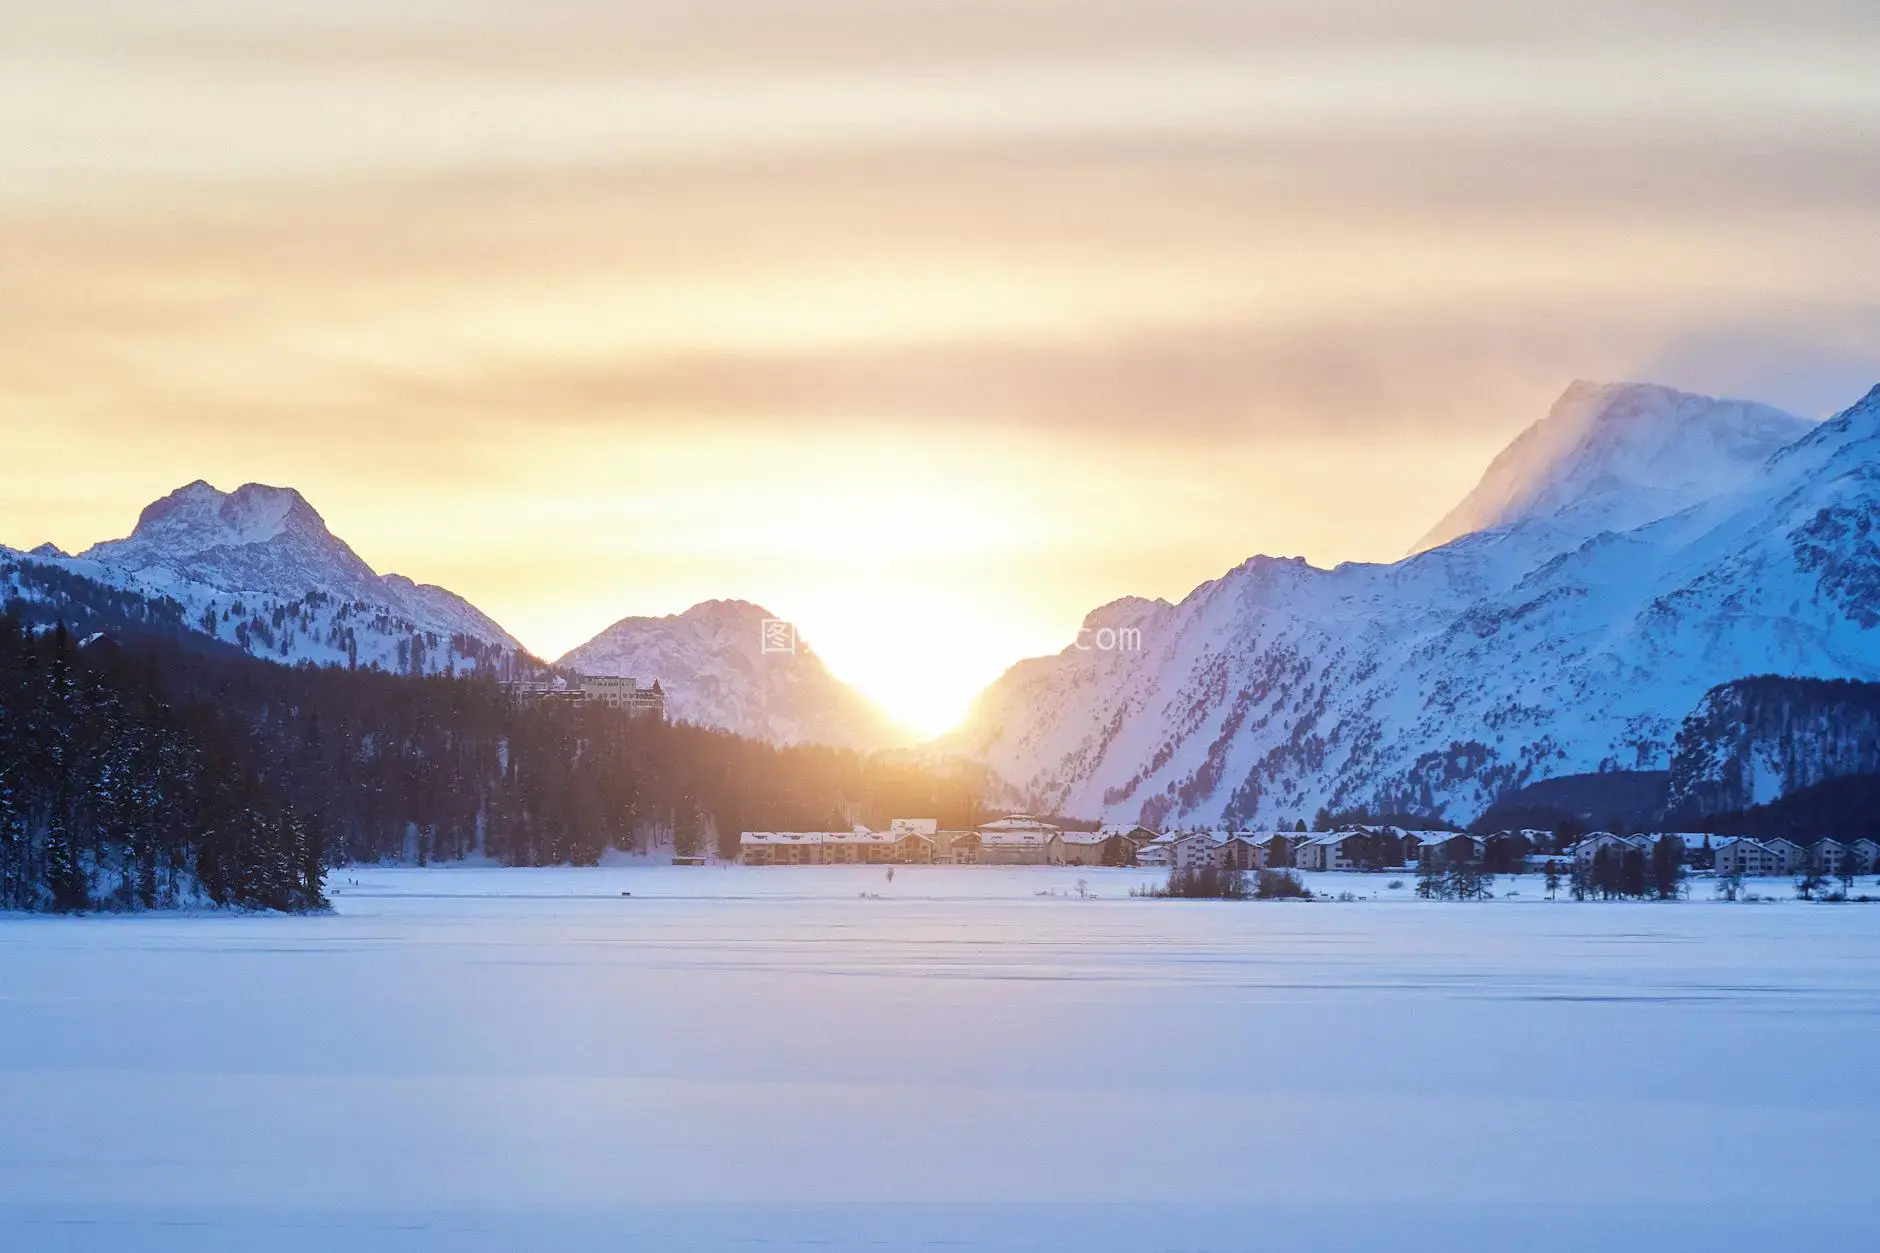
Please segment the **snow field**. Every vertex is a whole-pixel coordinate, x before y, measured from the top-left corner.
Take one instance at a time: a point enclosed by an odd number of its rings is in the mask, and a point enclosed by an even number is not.
[[[1880,997],[1880,907],[1541,902],[1534,893],[1477,904],[1421,902],[1383,876],[1315,875],[1313,886],[1376,893],[1375,902],[1290,904],[1130,900],[1126,889],[1156,872],[1025,868],[881,867],[357,870],[338,874],[333,917],[0,918],[0,1249],[544,1250],[810,1248],[1045,1250],[1765,1248],[1806,1235],[1814,1248],[1869,1248],[1875,1223],[1880,1097],[1871,1081]]]

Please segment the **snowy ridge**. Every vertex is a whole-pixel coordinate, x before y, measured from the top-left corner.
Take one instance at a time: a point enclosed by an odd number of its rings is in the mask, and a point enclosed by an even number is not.
[[[1503,528],[1522,521],[1548,519],[1585,537],[1607,530],[1627,530],[1678,511],[1745,483],[1776,451],[1805,435],[1814,423],[1777,409],[1745,401],[1710,399],[1651,384],[1602,384],[1576,380],[1542,419],[1526,429],[1493,460],[1479,484],[1415,546],[1421,552],[1474,532]]]
[[[624,618],[560,658],[556,665],[591,675],[622,675],[661,682],[670,719],[720,728],[781,744],[816,743],[867,750],[908,743],[909,737],[857,691],[833,677],[802,641],[796,639],[793,651],[764,648],[763,622],[776,619],[767,609],[738,599],[701,602],[677,616]]]
[[[1543,778],[1609,769],[1666,769],[1679,723],[1711,687],[1751,674],[1880,679],[1880,552],[1871,533],[1880,508],[1880,391],[1819,428],[1738,403],[1634,387],[1598,389],[1602,412],[1651,429],[1587,441],[1546,463],[1545,490],[1514,500],[1492,526],[1397,563],[1317,569],[1301,561],[1257,556],[1145,622],[1142,652],[1126,656],[1073,650],[1020,663],[987,691],[955,740],[1039,808],[1119,820],[1261,824],[1310,816],[1318,807],[1416,809],[1470,819],[1504,790]],[[1695,502],[1696,480],[1653,487],[1643,472],[1614,473],[1616,447],[1665,450],[1702,444],[1711,429],[1724,458],[1705,472],[1715,491]],[[1787,426],[1800,436],[1768,455],[1768,434]],[[1589,389],[1579,384],[1562,403],[1577,414]],[[1605,523],[1642,516],[1644,523],[1616,530]]]
[[[519,643],[490,618],[453,593],[397,575],[380,576],[329,529],[317,511],[295,490],[250,483],[226,494],[199,479],[144,508],[131,536],[96,544],[75,558],[47,545],[10,556],[148,597],[180,602],[187,625],[264,658],[281,662],[372,667],[403,673],[507,672],[525,655]],[[25,596],[27,590],[15,579],[9,592]]]

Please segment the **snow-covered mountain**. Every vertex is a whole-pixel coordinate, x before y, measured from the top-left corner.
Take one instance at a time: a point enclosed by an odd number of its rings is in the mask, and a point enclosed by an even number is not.
[[[956,741],[1040,808],[1120,819],[1249,822],[1310,816],[1319,806],[1439,810],[1454,818],[1474,817],[1505,789],[1543,778],[1608,769],[1666,769],[1679,723],[1711,687],[1751,674],[1880,679],[1880,391],[1819,427],[1776,411],[1641,386],[1574,386],[1551,415],[1496,461],[1466,516],[1487,526],[1394,564],[1317,569],[1297,560],[1256,557],[1173,605],[1133,600],[1095,611],[1087,626],[1126,618],[1141,629],[1140,649],[1075,649],[1018,664],[984,694]]]
[[[45,544],[27,553],[4,550],[15,565],[31,562],[156,599],[168,598],[181,604],[189,626],[274,661],[371,666],[403,673],[509,669],[523,652],[517,641],[486,615],[448,590],[376,572],[327,528],[319,514],[295,490],[249,483],[228,494],[198,480],[145,507],[129,537],[97,543],[75,558]],[[25,583],[16,578],[0,594],[25,595]]]
[[[1831,778],[1880,774],[1880,686],[1850,681],[1761,676],[1724,684],[1707,693],[1679,730],[1671,764],[1667,812],[1692,817],[1750,809]]]
[[[1804,435],[1814,424],[1806,419],[1758,403],[1702,397],[1651,384],[1603,384],[1577,380],[1556,402],[1546,416],[1526,429],[1492,461],[1479,484],[1421,539],[1413,551],[1424,551],[1468,534],[1541,519],[1583,538],[1604,531],[1627,530],[1698,503],[1747,482],[1776,451]]]
[[[767,651],[763,624],[777,621],[769,611],[743,600],[712,600],[670,617],[626,617],[560,658],[556,665],[594,675],[629,675],[645,681],[657,679],[665,692],[668,717],[784,744],[815,743],[869,750],[906,743],[909,737],[856,690],[833,677],[792,630],[773,635]]]

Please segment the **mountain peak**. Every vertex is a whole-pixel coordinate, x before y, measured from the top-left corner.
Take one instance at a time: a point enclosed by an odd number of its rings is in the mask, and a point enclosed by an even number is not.
[[[694,605],[676,616],[685,620],[715,622],[747,622],[775,618],[774,614],[769,610],[752,602],[740,599],[710,599]]]
[[[1663,518],[1746,481],[1779,450],[1807,434],[1815,425],[1807,419],[1753,402],[1707,397],[1652,383],[1577,381],[1568,387],[1543,418],[1526,428],[1493,460],[1477,486],[1416,545],[1418,552],[1478,531],[1503,529],[1528,520],[1547,520],[1582,538],[1607,530],[1626,530]]]
[[[197,543],[242,544],[266,543],[295,523],[325,532],[325,522],[297,490],[255,483],[244,484],[229,494],[199,478],[144,507],[130,538],[117,543],[166,537]]]
[[[345,599],[384,600],[386,592],[375,572],[327,527],[320,514],[294,489],[250,482],[226,493],[199,479],[144,507],[130,536],[94,544],[82,556],[125,574],[148,572],[159,582],[176,578],[235,593],[269,593],[293,598],[315,588]]]
[[[584,674],[627,676],[662,683],[669,717],[778,743],[817,743],[868,750],[905,744],[909,737],[857,691],[831,675],[811,648],[792,631],[773,636],[759,625],[775,615],[760,605],[741,600],[707,600],[675,615],[627,617],[615,622],[592,639],[563,655],[555,664]]]

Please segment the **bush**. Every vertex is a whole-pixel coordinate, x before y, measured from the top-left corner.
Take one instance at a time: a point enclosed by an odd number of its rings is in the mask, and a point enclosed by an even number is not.
[[[1312,894],[1291,870],[1263,870],[1258,871],[1258,879],[1254,894],[1257,899],[1267,900],[1276,899],[1312,899]]]

